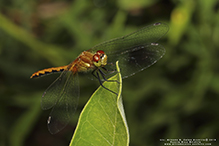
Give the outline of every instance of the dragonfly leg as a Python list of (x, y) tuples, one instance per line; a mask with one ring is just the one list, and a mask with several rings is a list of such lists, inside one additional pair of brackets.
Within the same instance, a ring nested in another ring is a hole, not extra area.
[[(105, 71), (115, 73), (113, 72), (117, 72), (117, 70), (115, 69), (110, 69), (112, 70), (107, 69), (104, 67), (102, 67)], [(112, 66), (114, 66), (116, 68), (114, 63), (110, 62), (108, 62), (107, 65)]]
[(98, 79), (98, 76), (94, 73), (96, 73), (98, 69), (96, 69), (92, 71), (92, 75), (96, 78)]
[[(105, 81), (115, 81), (113, 80), (107, 80), (103, 75), (100, 70), (99, 72), (97, 70), (96, 74), (98, 78), (100, 85), (107, 90), (117, 95), (119, 95), (117, 93), (109, 89), (104, 86), (102, 81), (101, 80), (99, 73), (100, 72), (101, 75)], [(99, 69), (98, 68), (98, 70), (99, 70)]]
[(119, 95), (117, 93), (107, 88), (103, 85), (103, 81), (101, 81), (101, 78), (99, 74), (100, 73), (105, 82), (106, 81), (114, 81), (119, 82), (115, 80), (108, 80), (104, 77), (104, 73), (99, 69), (95, 69), (97, 70), (92, 71), (92, 75), (96, 78), (97, 78), (101, 86), (107, 90), (117, 95)]
[[(104, 77), (112, 74), (113, 74), (113, 73), (118, 71), (114, 70), (113, 71), (106, 74), (107, 73), (105, 73), (100, 69), (97, 70), (100, 72), (100, 73), (102, 77), (105, 81), (111, 82), (115, 82), (120, 83), (119, 81), (115, 80), (109, 80)], [(108, 72), (110, 70), (105, 69), (107, 68), (101, 67)]]
[(110, 70), (105, 68), (106, 67), (100, 67), (108, 73), (105, 73), (103, 72), (105, 76), (111, 75), (112, 74), (116, 72), (117, 73), (118, 73), (116, 69), (114, 69)]

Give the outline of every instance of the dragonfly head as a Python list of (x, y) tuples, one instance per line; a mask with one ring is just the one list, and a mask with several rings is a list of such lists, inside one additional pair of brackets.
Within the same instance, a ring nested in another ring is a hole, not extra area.
[(96, 67), (101, 67), (106, 65), (107, 63), (107, 55), (103, 52), (105, 51), (100, 50), (98, 51), (97, 51), (95, 55), (93, 57), (93, 62)]

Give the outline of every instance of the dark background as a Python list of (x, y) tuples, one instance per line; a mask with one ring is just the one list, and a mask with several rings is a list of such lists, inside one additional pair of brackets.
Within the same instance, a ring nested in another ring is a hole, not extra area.
[[(219, 67), (218, 63), (219, 49), (219, 0), (213, 0), (108, 0), (40, 0), (36, 1), (14, 0), (0, 0), (0, 145), (19, 146), (23, 145), (40, 146), (68, 145), (73, 134), (80, 112), (88, 99), (99, 85), (97, 81), (92, 81), (83, 76), (80, 80), (81, 95), (78, 109), (71, 123), (62, 131), (55, 135), (51, 135), (47, 129), (46, 121), (50, 111), (42, 111), (40, 107), (41, 96), (44, 91), (59, 75), (55, 74), (37, 79), (30, 79), (31, 74), (38, 70), (49, 67), (66, 65), (72, 61), (82, 52), (101, 42), (127, 34), (145, 26), (157, 22), (163, 22), (169, 25), (170, 29), (167, 35), (159, 41), (166, 49), (166, 54), (159, 62), (147, 69), (123, 81), (123, 100), (130, 133), (130, 146), (141, 146), (145, 145), (152, 146), (163, 145), (160, 138), (219, 138)], [(215, 142), (211, 145), (217, 145), (219, 139)]]

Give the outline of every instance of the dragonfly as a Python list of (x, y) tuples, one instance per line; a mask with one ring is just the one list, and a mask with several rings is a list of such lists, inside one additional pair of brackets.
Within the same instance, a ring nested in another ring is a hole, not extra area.
[(73, 116), (76, 110), (78, 104), (79, 94), (79, 82), (78, 73), (83, 72), (81, 73), (87, 72), (91, 73), (93, 76), (99, 80), (101, 86), (102, 86), (110, 92), (116, 93), (105, 87), (101, 84), (105, 81), (110, 81), (107, 79), (117, 73), (115, 70), (115, 65), (116, 61), (119, 61), (120, 71), (122, 78), (126, 78), (135, 74), (147, 68), (157, 62), (165, 54), (165, 50), (163, 46), (156, 42), (168, 32), (169, 28), (167, 24), (163, 23), (155, 23), (145, 27), (127, 35), (114, 39), (101, 43), (95, 46), (88, 50), (83, 52), (73, 61), (68, 65), (58, 67), (54, 67), (40, 70), (32, 74), (31, 78), (36, 78), (53, 73), (61, 73), (59, 77), (46, 89), (42, 96), (41, 102), (41, 106), (43, 110), (47, 110), (52, 108), (49, 116), (47, 121), (48, 129), (52, 135), (53, 134), (57, 133), (63, 129), (68, 123)]

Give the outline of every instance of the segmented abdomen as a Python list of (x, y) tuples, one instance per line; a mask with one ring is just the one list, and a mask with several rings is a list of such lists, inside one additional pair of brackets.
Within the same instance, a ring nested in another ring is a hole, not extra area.
[(35, 78), (39, 77), (53, 73), (56, 73), (64, 71), (68, 66), (67, 64), (66, 66), (56, 67), (49, 68), (37, 71), (38, 72), (33, 73), (31, 77), (29, 78)]

